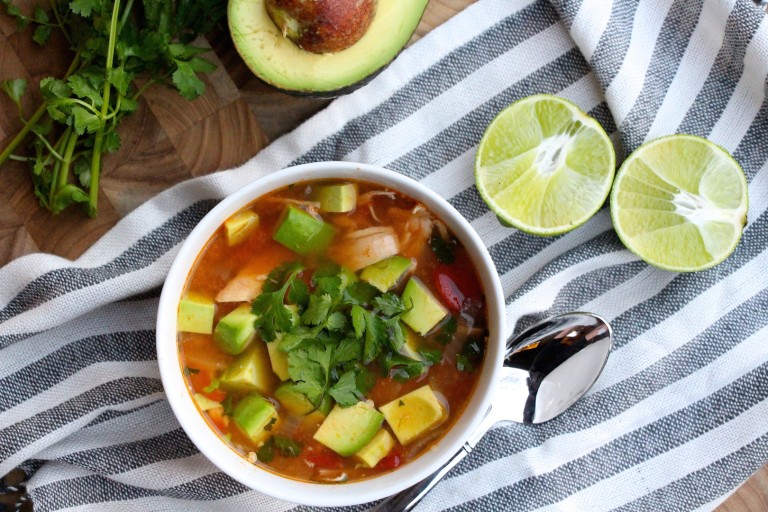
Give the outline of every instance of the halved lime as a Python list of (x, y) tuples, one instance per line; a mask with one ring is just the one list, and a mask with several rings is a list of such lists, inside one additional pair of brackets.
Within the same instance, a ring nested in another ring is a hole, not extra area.
[(724, 149), (705, 139), (689, 135), (673, 135), (651, 141), (638, 148), (624, 162), (617, 175), (610, 201), (611, 213), (614, 227), (622, 241), (628, 248), (649, 264), (668, 270), (689, 272), (706, 269), (720, 263), (730, 255), (740, 240), (747, 218), (748, 200), (746, 179), (740, 166)]
[(615, 155), (612, 143), (600, 124), (572, 103), (562, 98), (543, 94), (528, 97), (515, 102), (500, 113), (487, 128), (479, 144), (475, 165), (475, 177), (479, 194), (501, 221), (531, 234), (546, 236), (564, 233), (584, 223), (599, 210), (609, 193), (615, 170)]

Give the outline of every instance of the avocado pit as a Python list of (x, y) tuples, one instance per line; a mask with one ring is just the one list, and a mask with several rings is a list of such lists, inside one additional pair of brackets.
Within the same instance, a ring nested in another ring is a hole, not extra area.
[(267, 12), (284, 36), (306, 51), (319, 54), (339, 52), (351, 46), (361, 39), (369, 27), (374, 17), (376, 5), (374, 0), (265, 0)]

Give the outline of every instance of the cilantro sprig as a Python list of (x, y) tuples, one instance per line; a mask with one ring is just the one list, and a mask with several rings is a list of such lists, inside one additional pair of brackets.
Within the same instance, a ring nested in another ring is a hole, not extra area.
[[(215, 70), (216, 66), (201, 56), (207, 49), (194, 46), (192, 42), (198, 35), (207, 33), (225, 17), (226, 0), (51, 0), (49, 10), (37, 6), (29, 17), (11, 0), (2, 0), (7, 14), (16, 20), (18, 27), (35, 26), (32, 38), (39, 46), (46, 44), (54, 30), (60, 31), (73, 52), (73, 60), (62, 78), (46, 77), (38, 85), (43, 102), (30, 117), (24, 117), (21, 100), (30, 87), (24, 79), (4, 80), (0, 87), (17, 107), (23, 127), (0, 155), (0, 167), (8, 160), (28, 162), (36, 196), (43, 207), (57, 214), (73, 204), (82, 204), (90, 217), (97, 214), (99, 183), (103, 155), (118, 150), (121, 145), (118, 129), (123, 118), (138, 109), (138, 100), (152, 84), (164, 84), (176, 89), (185, 99), (194, 100), (204, 92), (205, 84), (197, 75)], [(16, 150), (29, 138), (29, 153), (19, 155)]]
[(306, 270), (301, 264), (293, 262), (277, 267), (266, 279), (263, 291), (252, 303), (252, 310), (256, 317), (255, 326), (264, 341), (278, 343), (279, 349), (287, 354), (289, 376), (294, 383), (294, 389), (304, 394), (317, 408), (330, 397), (343, 407), (349, 407), (363, 399), (375, 382), (375, 377), (366, 366), (374, 363), (387, 374), (403, 380), (423, 374), (427, 366), (440, 360), (436, 354), (427, 354), (422, 361), (415, 361), (399, 354), (406, 341), (404, 328), (400, 318), (407, 309), (400, 296), (392, 293), (382, 293), (366, 284), (355, 280), (353, 276), (335, 264), (322, 264), (313, 272), (310, 282), (313, 288), (310, 292), (302, 277)]

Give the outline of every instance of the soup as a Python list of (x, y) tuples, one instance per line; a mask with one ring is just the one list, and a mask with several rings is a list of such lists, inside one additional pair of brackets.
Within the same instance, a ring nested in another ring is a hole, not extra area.
[(477, 274), (466, 250), (441, 221), (416, 200), (379, 185), (358, 181), (325, 180), (299, 183), (264, 195), (226, 221), (209, 241), (189, 274), (178, 310), (178, 339), (182, 369), (198, 409), (214, 430), (248, 461), (287, 477), (305, 481), (334, 483), (359, 480), (386, 473), (418, 457), (451, 428), (472, 396), (481, 369), (488, 335), (484, 296)]

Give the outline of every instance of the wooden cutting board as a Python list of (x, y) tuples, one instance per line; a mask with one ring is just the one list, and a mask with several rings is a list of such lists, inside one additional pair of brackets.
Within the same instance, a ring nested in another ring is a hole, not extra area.
[[(100, 213), (95, 219), (89, 219), (76, 209), (54, 216), (37, 206), (25, 165), (13, 162), (0, 169), (0, 266), (22, 255), (42, 251), (73, 259), (79, 256), (123, 216), (162, 190), (189, 178), (236, 166), (246, 161), (277, 137), (289, 131), (328, 104), (329, 100), (298, 98), (280, 92), (254, 78), (234, 50), (227, 34), (221, 33), (207, 38), (212, 51), (209, 57), (220, 65), (207, 79), (206, 95), (193, 102), (187, 102), (172, 91), (159, 87), (148, 90), (136, 113), (124, 121), (121, 131), (122, 149), (105, 159), (101, 182)], [(43, 51), (32, 42), (29, 29), (20, 31), (8, 16), (0, 15), (0, 79), (25, 78), (32, 84), (44, 77), (63, 75), (70, 60), (63, 40), (55, 35)], [(741, 487), (720, 509), (725, 512), (768, 511), (768, 469), (767, 465)], [(415, 41), (476, 0), (432, 0), (411, 42)], [(4, 148), (21, 126), (14, 105), (3, 94), (0, 100), (0, 148)], [(44, 0), (15, 0), (24, 12), (30, 12), (35, 4), (45, 4)], [(25, 105), (27, 115), (36, 109), (39, 96), (27, 94)], [(12, 496), (0, 494), (0, 505), (12, 503)]]

